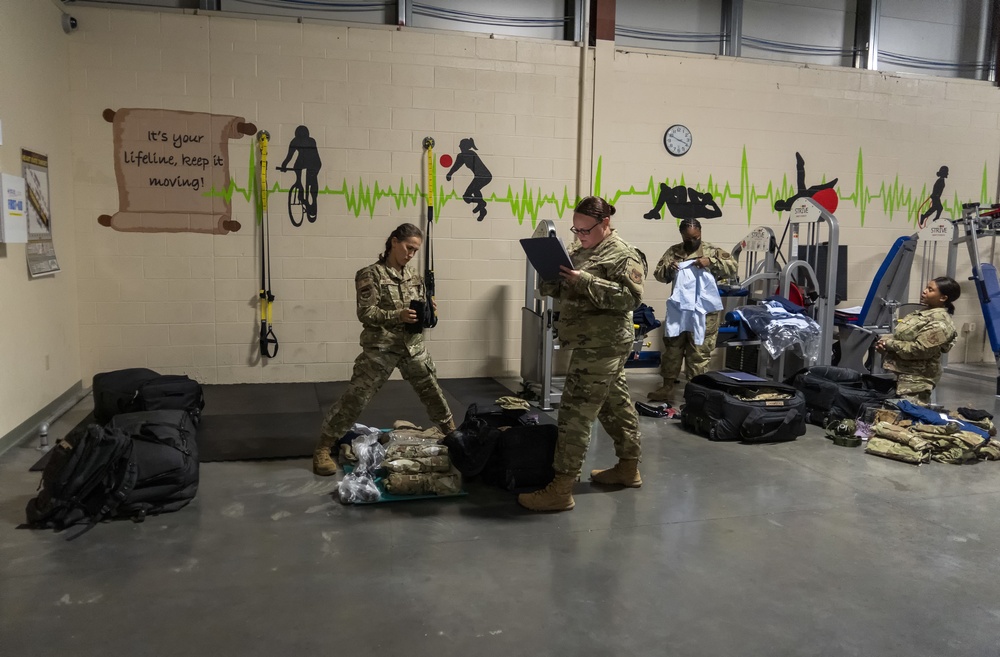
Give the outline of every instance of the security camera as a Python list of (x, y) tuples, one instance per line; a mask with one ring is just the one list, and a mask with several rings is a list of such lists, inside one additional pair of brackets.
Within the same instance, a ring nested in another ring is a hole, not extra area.
[(78, 25), (78, 20), (68, 14), (62, 14), (61, 23), (63, 31), (67, 34), (77, 29)]

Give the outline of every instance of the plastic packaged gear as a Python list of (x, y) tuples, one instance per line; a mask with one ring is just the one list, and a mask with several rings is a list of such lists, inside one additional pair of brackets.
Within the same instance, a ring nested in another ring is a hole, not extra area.
[(374, 481), (375, 471), (381, 466), (385, 456), (385, 447), (379, 443), (380, 431), (370, 428), (366, 433), (357, 436), (352, 443), (352, 449), (358, 460), (357, 465), (353, 471), (345, 476), (338, 486), (338, 494), (341, 502), (347, 504), (358, 502), (373, 502), (379, 500), (381, 495)]
[(776, 302), (765, 302), (760, 304), (738, 307), (737, 311), (750, 328), (758, 337), (772, 359), (776, 359), (787, 349), (796, 348), (805, 361), (807, 367), (815, 364), (818, 359), (821, 341), (821, 329), (818, 323), (808, 316), (789, 313)]

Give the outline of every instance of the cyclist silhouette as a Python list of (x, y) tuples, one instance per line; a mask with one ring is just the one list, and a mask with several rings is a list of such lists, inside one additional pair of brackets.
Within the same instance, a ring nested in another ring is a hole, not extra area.
[[(315, 222), (317, 214), (318, 175), (322, 165), (315, 139), (310, 137), (308, 128), (300, 124), (295, 131), (295, 136), (289, 144), (288, 152), (283, 162), (276, 168), (280, 171), (288, 171), (287, 166), (293, 155), (297, 155), (293, 168), (296, 175), (296, 184), (289, 190), (289, 194), (297, 193), (298, 201), (304, 208), (309, 221)], [(303, 187), (302, 175), (305, 171), (305, 183)], [(294, 217), (291, 222), (296, 223)]]
[(476, 152), (476, 147), (471, 137), (460, 140), (459, 145), (461, 153), (456, 156), (454, 164), (446, 175), (446, 180), (450, 181), (454, 172), (463, 166), (467, 166), (472, 171), (474, 178), (463, 194), (463, 200), (469, 204), (477, 204), (473, 211), (480, 213), (476, 221), (483, 221), (487, 213), (485, 201), (481, 190), (492, 181), (492, 174), (482, 162)]

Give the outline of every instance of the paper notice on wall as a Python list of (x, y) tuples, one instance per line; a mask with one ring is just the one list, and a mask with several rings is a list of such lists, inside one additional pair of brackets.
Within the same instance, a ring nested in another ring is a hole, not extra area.
[(25, 211), (25, 193), (24, 178), (8, 174), (0, 174), (0, 202), (2, 202), (2, 214), (0, 214), (0, 243), (27, 243), (27, 227)]
[(56, 258), (52, 234), (52, 219), (50, 197), (48, 156), (22, 149), (22, 171), (25, 183), (26, 206), (28, 241), (26, 256), (29, 275), (33, 278), (54, 274), (61, 269)]
[(162, 109), (124, 108), (116, 111), (106, 110), (104, 116), (113, 126), (115, 169), (119, 193), (119, 211), (113, 215), (102, 215), (98, 220), (100, 224), (121, 231), (154, 232), (188, 232), (224, 235), (240, 229), (240, 223), (232, 219), (229, 142), (255, 133), (256, 128), (241, 117)]

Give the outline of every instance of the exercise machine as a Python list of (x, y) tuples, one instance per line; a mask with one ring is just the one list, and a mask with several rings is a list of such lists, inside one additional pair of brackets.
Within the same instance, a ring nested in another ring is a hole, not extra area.
[[(992, 261), (996, 248), (996, 239), (1000, 231), (1000, 207), (993, 207), (982, 211), (979, 203), (964, 204), (961, 219), (952, 223), (953, 233), (948, 252), (947, 275), (952, 278), (956, 278), (958, 251), (963, 244), (967, 247), (971, 264), (971, 275), (969, 279), (974, 282), (984, 319), (985, 330), (997, 365), (997, 372), (995, 376), (988, 376), (962, 370), (963, 376), (995, 381), (995, 394), (1000, 398), (1000, 282), (996, 267), (992, 262), (984, 263), (980, 260), (979, 239), (987, 238), (991, 239), (990, 252)], [(946, 366), (945, 371), (955, 372)]]
[[(554, 376), (555, 351), (559, 350), (554, 323), (557, 313), (555, 300), (551, 297), (540, 295), (537, 289), (537, 272), (526, 258), (525, 289), (525, 301), (522, 309), (520, 374), (522, 381), (522, 395), (536, 398), (541, 409), (547, 411), (552, 410), (560, 401), (565, 380), (565, 376)], [(541, 220), (532, 237), (557, 236), (555, 224), (550, 220)]]

